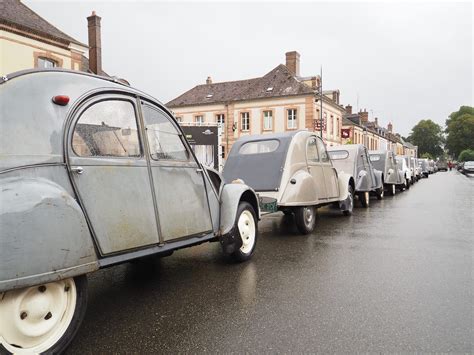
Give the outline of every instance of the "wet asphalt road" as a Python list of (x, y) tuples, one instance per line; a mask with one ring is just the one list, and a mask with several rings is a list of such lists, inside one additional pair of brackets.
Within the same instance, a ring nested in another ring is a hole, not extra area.
[(298, 235), (291, 219), (279, 214), (265, 217), (259, 225), (260, 236), (256, 253), (251, 261), (243, 264), (231, 264), (223, 257), (217, 244), (206, 244), (176, 252), (171, 256), (147, 265), (127, 264), (95, 273), (89, 277), (89, 306), (83, 325), (69, 350), (69, 354), (98, 353), (130, 353), (277, 352), (375, 352), (414, 351), (473, 352), (473, 214), (474, 180), (453, 171), (437, 173), (415, 184), (410, 190), (379, 201), (372, 199), (369, 209), (357, 208), (352, 217), (345, 217), (336, 211), (322, 210), (314, 234), (306, 236)]

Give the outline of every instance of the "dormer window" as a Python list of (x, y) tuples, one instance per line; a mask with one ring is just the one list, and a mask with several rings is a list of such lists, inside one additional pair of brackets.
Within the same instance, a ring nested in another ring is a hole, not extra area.
[(37, 67), (42, 69), (53, 68), (57, 66), (57, 64), (54, 60), (47, 58), (42, 57), (38, 57)]
[(208, 99), (213, 97), (213, 94), (209, 94), (205, 97)]
[(273, 87), (269, 87), (265, 90), (268, 92), (272, 92), (273, 91)]

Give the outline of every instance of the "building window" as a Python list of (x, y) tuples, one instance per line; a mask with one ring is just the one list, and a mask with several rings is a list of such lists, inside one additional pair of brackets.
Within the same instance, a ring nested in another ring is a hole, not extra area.
[(335, 131), (334, 116), (332, 115), (330, 115), (330, 119), (331, 123), (332, 133), (331, 133), (334, 138), (335, 135)]
[(57, 63), (53, 60), (46, 58), (42, 57), (38, 57), (37, 63), (37, 67), (40, 68), (53, 68), (57, 66)]
[(198, 115), (194, 117), (194, 121), (196, 125), (203, 125), (204, 123), (204, 119), (203, 115)]
[(241, 131), (249, 131), (250, 129), (250, 117), (249, 112), (242, 112), (241, 115)]
[(288, 109), (287, 112), (287, 129), (296, 129), (297, 127), (297, 110), (295, 109)]
[(217, 114), (216, 117), (216, 122), (223, 127), (225, 124), (225, 115), (223, 114)]
[(269, 131), (273, 130), (273, 112), (270, 110), (265, 110), (267, 111), (263, 111), (263, 130), (265, 131)]
[(341, 132), (340, 121), (338, 116), (336, 119), (337, 127), (336, 132), (336, 136), (339, 137)]
[(180, 123), (182, 122), (182, 117), (181, 116), (177, 116), (175, 117), (177, 122)]

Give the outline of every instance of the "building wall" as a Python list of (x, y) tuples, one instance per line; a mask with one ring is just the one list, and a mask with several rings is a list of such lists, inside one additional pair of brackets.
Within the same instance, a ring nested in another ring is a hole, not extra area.
[(25, 69), (31, 69), (36, 67), (36, 61), (38, 57), (44, 57), (55, 61), (58, 67), (77, 70), (81, 70), (81, 56), (87, 49), (78, 45), (65, 48), (63, 44), (57, 46), (24, 36), (9, 32), (4, 30), (0, 30), (0, 72), (2, 75)]

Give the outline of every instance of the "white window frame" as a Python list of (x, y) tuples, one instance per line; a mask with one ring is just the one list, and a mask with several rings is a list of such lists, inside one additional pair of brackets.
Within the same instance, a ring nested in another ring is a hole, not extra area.
[[(204, 123), (204, 115), (197, 115), (195, 116), (194, 117), (194, 123), (197, 125), (203, 125)], [(201, 119), (198, 119), (199, 118)]]
[[(286, 110), (287, 115), (287, 119), (286, 121), (287, 129), (297, 129), (298, 125), (297, 124), (297, 109), (295, 108), (290, 108)], [(290, 124), (291, 121), (291, 126)]]
[(241, 131), (244, 132), (249, 132), (250, 130), (250, 112), (241, 112), (240, 116), (241, 122)]
[(223, 127), (225, 124), (225, 114), (217, 114), (215, 115), (216, 119), (216, 123), (220, 124)]
[[(264, 110), (263, 113), (263, 131), (272, 131), (273, 129), (273, 111), (271, 110)], [(268, 125), (267, 127), (267, 123), (269, 123)], [(270, 115), (267, 115), (268, 114)]]

